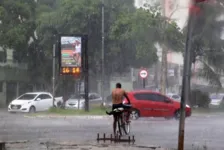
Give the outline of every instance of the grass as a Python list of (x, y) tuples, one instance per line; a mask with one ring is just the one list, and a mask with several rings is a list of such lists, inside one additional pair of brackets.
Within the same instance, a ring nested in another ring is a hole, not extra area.
[(98, 115), (102, 116), (107, 114), (105, 113), (107, 109), (102, 107), (95, 107), (91, 109), (90, 108), (89, 112), (87, 112), (84, 110), (68, 109), (55, 108), (51, 108), (46, 112), (39, 112), (34, 114), (30, 114), (35, 116), (38, 115), (68, 115), (72, 116), (79, 115)]
[(197, 109), (192, 109), (192, 113), (213, 113), (224, 112), (224, 108), (195, 108)]

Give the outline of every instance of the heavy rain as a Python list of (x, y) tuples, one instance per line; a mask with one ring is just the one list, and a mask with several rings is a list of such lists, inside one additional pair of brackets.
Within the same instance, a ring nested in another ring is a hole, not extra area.
[(119, 149), (142, 150), (146, 149), (165, 150), (224, 150), (223, 140), (224, 128), (224, 87), (224, 0), (219, 0), (0, 0), (0, 139), (0, 150), (68, 150), (72, 149), (87, 150), (109, 150)]

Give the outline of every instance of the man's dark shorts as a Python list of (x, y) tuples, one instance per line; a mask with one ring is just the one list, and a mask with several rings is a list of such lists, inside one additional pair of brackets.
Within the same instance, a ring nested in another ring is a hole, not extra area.
[(123, 108), (123, 104), (121, 103), (119, 104), (113, 104), (112, 106), (112, 110), (116, 109), (117, 108)]
[[(132, 106), (128, 105), (120, 103), (121, 104), (113, 104), (112, 107), (112, 111), (117, 108), (119, 108), (130, 109), (131, 107)], [(121, 113), (115, 113), (113, 114), (114, 118), (116, 117)]]
[(112, 106), (112, 110), (116, 109), (117, 108), (121, 108), (128, 109), (132, 107), (130, 105), (119, 103), (121, 104), (113, 104)]

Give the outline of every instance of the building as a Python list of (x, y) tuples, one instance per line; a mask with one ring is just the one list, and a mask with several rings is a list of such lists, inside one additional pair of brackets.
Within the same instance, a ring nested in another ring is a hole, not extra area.
[(16, 62), (13, 55), (13, 50), (9, 49), (3, 49), (1, 46), (0, 48), (0, 107), (4, 107), (17, 96), (31, 88), (28, 86), (29, 77), (27, 73), (27, 64), (19, 63)]

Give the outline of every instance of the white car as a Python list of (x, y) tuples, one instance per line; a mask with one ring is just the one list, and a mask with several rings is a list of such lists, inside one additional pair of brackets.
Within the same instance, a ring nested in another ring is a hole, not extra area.
[[(68, 109), (83, 109), (85, 106), (85, 95), (86, 94), (82, 93), (79, 95), (72, 95), (65, 103), (65, 108)], [(89, 106), (100, 106), (103, 102), (102, 98), (99, 94), (95, 93), (89, 93)]]
[(222, 106), (220, 105), (224, 104), (224, 93), (216, 93), (218, 94), (214, 93), (210, 95), (211, 103), (210, 101), (210, 106)]
[(172, 99), (177, 101), (181, 101), (181, 96), (177, 95), (179, 94), (171, 93), (166, 94), (168, 97)]
[[(51, 94), (47, 92), (29, 92), (31, 93), (26, 93), (20, 96), (11, 102), (8, 106), (8, 112), (33, 112), (42, 111), (46, 111), (53, 106), (53, 98)], [(55, 103), (57, 103), (56, 101)]]

